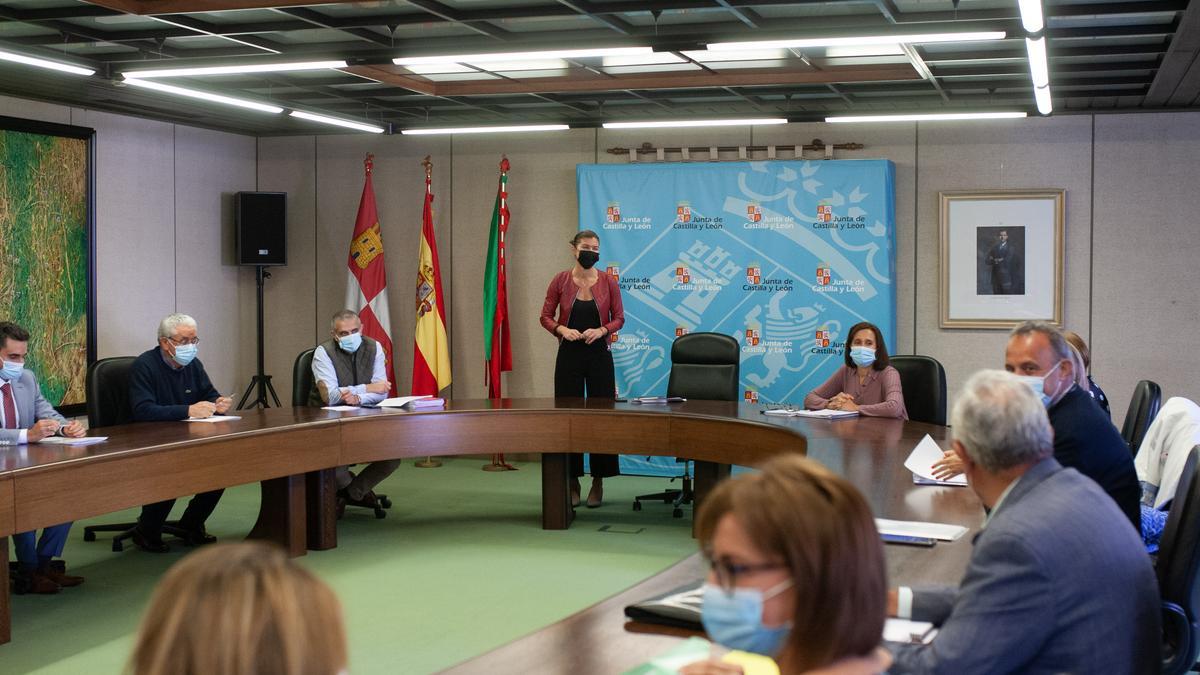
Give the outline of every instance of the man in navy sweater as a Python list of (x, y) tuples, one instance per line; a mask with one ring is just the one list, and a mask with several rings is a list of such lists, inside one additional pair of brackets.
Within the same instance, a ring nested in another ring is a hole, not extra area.
[[(200, 361), (195, 358), (199, 341), (195, 319), (184, 314), (172, 314), (163, 319), (158, 330), (158, 346), (141, 354), (131, 367), (129, 400), (134, 421), (180, 421), (190, 417), (203, 418), (228, 411), (233, 401), (229, 398), (222, 397), (213, 386)], [(161, 553), (170, 549), (162, 540), (162, 528), (176, 500), (172, 499), (143, 506), (132, 541), (143, 550)], [(188, 532), (183, 541), (189, 545), (212, 543), (216, 539), (205, 531), (205, 521), (215, 508), (224, 490), (215, 490), (193, 496), (180, 521), (180, 528)]]
[[(1021, 378), (1039, 397), (1046, 407), (1054, 436), (1054, 458), (1064, 467), (1073, 468), (1095, 481), (1111, 498), (1140, 534), (1140, 488), (1130, 450), (1111, 421), (1087, 391), (1076, 386), (1069, 344), (1057, 326), (1044, 322), (1028, 321), (1012, 330), (1006, 350), (1005, 369)], [(961, 472), (961, 463), (949, 454), (934, 467), (938, 478)]]

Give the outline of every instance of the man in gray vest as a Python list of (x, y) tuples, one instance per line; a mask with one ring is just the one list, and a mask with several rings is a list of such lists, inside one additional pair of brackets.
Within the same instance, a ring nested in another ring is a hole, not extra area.
[[(390, 389), (384, 351), (378, 342), (361, 334), (362, 323), (356, 312), (346, 309), (335, 313), (331, 320), (332, 338), (315, 348), (312, 363), (314, 386), (310, 396), (310, 404), (317, 406), (350, 405), (356, 406), (377, 404), (386, 398)], [(378, 509), (379, 501), (372, 489), (399, 467), (400, 460), (386, 460), (369, 463), (357, 476), (344, 466), (335, 470), (340, 515), (346, 504)]]

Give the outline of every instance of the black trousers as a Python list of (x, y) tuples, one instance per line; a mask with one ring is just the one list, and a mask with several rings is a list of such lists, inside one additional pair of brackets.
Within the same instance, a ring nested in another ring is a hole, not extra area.
[[(202, 530), (206, 520), (215, 509), (222, 495), (224, 490), (220, 489), (195, 495), (190, 501), (180, 521), (180, 526), (185, 529), (194, 530)], [(143, 506), (138, 522), (141, 529), (146, 536), (152, 539), (161, 537), (162, 528), (176, 500), (173, 499)]]
[[(615, 398), (616, 393), (614, 364), (611, 352), (602, 344), (594, 343), (590, 345), (562, 342), (556, 359), (555, 376), (555, 397), (575, 397)], [(595, 477), (607, 477), (619, 474), (618, 455), (590, 453), (591, 474)], [(570, 459), (571, 476), (575, 478), (583, 475), (583, 454), (571, 454)]]

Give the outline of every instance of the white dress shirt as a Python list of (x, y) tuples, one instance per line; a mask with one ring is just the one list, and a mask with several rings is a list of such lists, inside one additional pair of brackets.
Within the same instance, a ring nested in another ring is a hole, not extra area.
[[(375, 405), (387, 398), (388, 393), (371, 393), (366, 390), (366, 385), (362, 384), (342, 387), (338, 384), (336, 371), (329, 356), (323, 346), (318, 346), (314, 352), (312, 364), (314, 375), (318, 381), (326, 384), (327, 398), (326, 405), (335, 405), (344, 404), (342, 389), (347, 389), (348, 393), (356, 395), (360, 398), (360, 405)], [(388, 380), (385, 357), (382, 345), (377, 345), (371, 379), (372, 383)]]

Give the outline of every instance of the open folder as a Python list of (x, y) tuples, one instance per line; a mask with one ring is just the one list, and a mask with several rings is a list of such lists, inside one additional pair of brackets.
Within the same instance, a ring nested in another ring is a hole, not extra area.
[(378, 407), (385, 408), (404, 408), (412, 410), (414, 409), (437, 408), (443, 407), (445, 403), (444, 398), (437, 398), (429, 395), (419, 396), (395, 397), (386, 399), (377, 404)]

